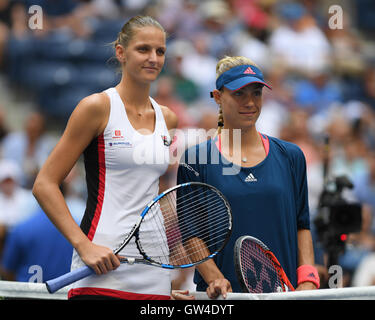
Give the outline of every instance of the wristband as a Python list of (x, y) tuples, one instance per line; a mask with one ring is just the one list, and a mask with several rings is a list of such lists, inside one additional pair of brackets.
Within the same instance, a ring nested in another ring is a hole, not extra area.
[(320, 281), (319, 276), (317, 270), (314, 266), (310, 265), (303, 265), (297, 268), (297, 284), (299, 285), (304, 282), (311, 282), (315, 284), (318, 290), (320, 286)]

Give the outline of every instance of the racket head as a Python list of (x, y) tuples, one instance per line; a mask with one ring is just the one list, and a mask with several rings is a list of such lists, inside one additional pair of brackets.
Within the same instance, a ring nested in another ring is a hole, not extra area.
[(178, 185), (167, 190), (155, 198), (145, 209), (141, 214), (142, 220), (135, 233), (137, 247), (144, 259), (152, 264), (168, 268), (186, 268), (196, 265), (214, 257), (224, 248), (230, 237), (232, 229), (232, 220), (231, 207), (223, 194), (216, 188), (208, 184), (199, 182), (189, 182)]
[(277, 292), (294, 291), (294, 289), (276, 257), (262, 241), (254, 237), (248, 236), (242, 236), (237, 239), (234, 248), (234, 263), (236, 275), (243, 292), (250, 293), (264, 293)]

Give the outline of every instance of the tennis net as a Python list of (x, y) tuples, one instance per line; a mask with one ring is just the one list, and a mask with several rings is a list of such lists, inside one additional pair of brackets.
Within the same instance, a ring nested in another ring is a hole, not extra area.
[[(367, 287), (355, 287), (331, 289), (324, 289), (309, 291), (298, 291), (282, 293), (255, 294), (237, 293), (229, 293), (226, 300), (375, 300), (375, 286), (369, 286)], [(47, 290), (45, 284), (41, 283), (16, 282), (10, 281), (0, 281), (0, 299), (33, 299), (62, 300), (66, 300), (69, 288), (64, 288), (51, 295)], [(197, 300), (209, 300), (205, 292), (195, 292), (194, 294)], [(221, 300), (222, 296), (217, 299)]]
[[(368, 287), (352, 287), (348, 288), (326, 289), (303, 291), (297, 291), (281, 293), (264, 293), (260, 294), (246, 293), (228, 293), (226, 299), (229, 300), (375, 300), (375, 286), (370, 286)], [(195, 292), (195, 296), (197, 300), (209, 300), (205, 292)], [(223, 299), (220, 296), (219, 299)]]
[(0, 299), (28, 299), (59, 300), (66, 300), (67, 298), (68, 288), (64, 288), (53, 294), (50, 294), (47, 290), (45, 283), (22, 282), (8, 281), (0, 281)]

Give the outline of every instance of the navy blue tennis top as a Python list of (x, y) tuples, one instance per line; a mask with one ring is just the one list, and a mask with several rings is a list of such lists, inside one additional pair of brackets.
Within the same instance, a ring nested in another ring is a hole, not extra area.
[[(261, 134), (262, 139), (267, 155), (263, 161), (252, 167), (240, 167), (230, 162), (221, 155), (217, 138), (197, 145), (187, 149), (181, 159), (178, 170), (177, 183), (196, 181), (205, 182), (218, 188), (225, 196), (231, 205), (233, 218), (233, 228), (231, 236), (226, 246), (215, 258), (215, 262), (225, 277), (231, 283), (233, 292), (242, 292), (235, 274), (233, 254), (234, 245), (237, 238), (244, 235), (249, 235), (257, 238), (264, 242), (275, 255), (281, 264), (293, 286), (297, 287), (298, 248), (297, 233), (298, 229), (310, 229), (307, 182), (306, 173), (306, 161), (301, 149), (295, 144)], [(208, 286), (196, 270), (194, 278), (198, 291), (205, 291)]]

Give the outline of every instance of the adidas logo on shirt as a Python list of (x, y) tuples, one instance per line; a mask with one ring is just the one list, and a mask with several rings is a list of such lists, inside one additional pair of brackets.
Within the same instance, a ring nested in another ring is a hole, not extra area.
[(246, 177), (245, 182), (257, 182), (257, 180), (253, 174), (251, 173)]

